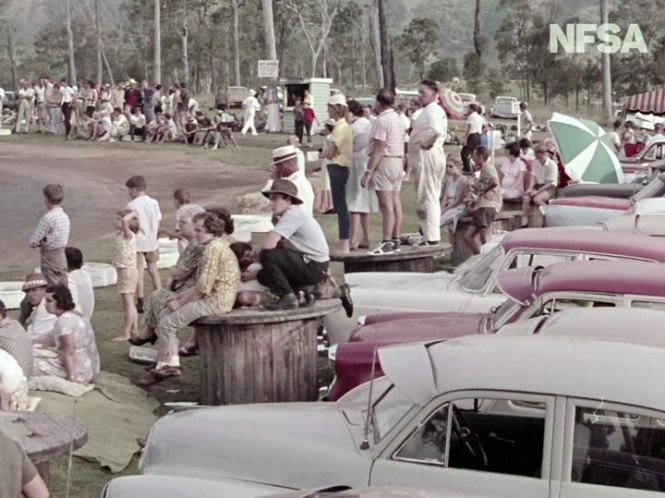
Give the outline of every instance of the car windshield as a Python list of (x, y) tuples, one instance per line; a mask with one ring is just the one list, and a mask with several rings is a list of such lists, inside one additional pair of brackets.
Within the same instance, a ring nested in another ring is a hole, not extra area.
[(390, 431), (404, 416), (415, 404), (412, 400), (408, 399), (402, 392), (393, 385), (374, 405), (372, 418), (375, 436), (375, 443), (384, 438)]
[(660, 176), (645, 186), (632, 197), (633, 204), (641, 200), (646, 199), (663, 196), (665, 193), (665, 183)]
[(496, 100), (496, 104), (513, 104), (511, 103), (515, 101), (514, 100), (509, 98), (497, 98)]
[(511, 321), (521, 307), (519, 303), (510, 299), (508, 299), (499, 306), (494, 308), (490, 314), (490, 327), (492, 332), (495, 332), (505, 324)]
[(503, 259), (503, 250), (501, 246), (497, 246), (477, 261), (475, 265), (467, 271), (461, 277), (460, 284), (463, 289), (472, 292), (479, 292), (483, 290), (492, 276), (502, 263)]

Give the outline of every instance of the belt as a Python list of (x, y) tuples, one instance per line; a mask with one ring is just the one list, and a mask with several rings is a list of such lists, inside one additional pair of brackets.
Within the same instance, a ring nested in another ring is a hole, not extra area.
[(403, 156), (382, 156), (382, 160), (384, 158), (396, 158), (403, 159)]

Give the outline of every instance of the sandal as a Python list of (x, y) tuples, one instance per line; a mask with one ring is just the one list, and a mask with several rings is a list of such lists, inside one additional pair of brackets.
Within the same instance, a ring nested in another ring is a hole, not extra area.
[(378, 256), (382, 255), (393, 254), (395, 251), (394, 243), (391, 241), (384, 241), (380, 245), (373, 250), (368, 253), (371, 255)]

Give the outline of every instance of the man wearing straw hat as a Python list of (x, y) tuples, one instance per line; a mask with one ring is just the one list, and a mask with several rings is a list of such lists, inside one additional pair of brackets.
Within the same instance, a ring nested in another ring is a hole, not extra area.
[(265, 308), (271, 310), (293, 309), (299, 306), (298, 292), (306, 287), (321, 284), (326, 280), (329, 263), (329, 249), (324, 233), (317, 221), (309, 214), (297, 207), (303, 203), (298, 194), (298, 188), (294, 183), (286, 179), (276, 179), (269, 190), (262, 192), (270, 201), (273, 215), (279, 218), (273, 231), (265, 237), (260, 255), (260, 262), (262, 267), (257, 276), (258, 281), (279, 298), (275, 303), (267, 304)]
[(28, 335), (34, 344), (43, 344), (48, 338), (54, 326), (57, 317), (47, 312), (45, 302), (46, 289), (48, 285), (46, 278), (40, 273), (31, 273), (26, 276), (22, 289), (31, 308), (29, 315), (20, 317), (19, 322), (26, 328)]
[[(297, 149), (292, 145), (287, 145), (274, 149), (272, 152), (273, 161), (270, 166), (274, 168), (273, 180), (282, 179), (287, 179), (296, 185), (298, 197), (303, 202), (298, 206), (313, 217), (314, 192), (310, 182), (302, 171), (298, 167)], [(273, 182), (269, 181), (262, 191), (266, 191), (270, 189)]]

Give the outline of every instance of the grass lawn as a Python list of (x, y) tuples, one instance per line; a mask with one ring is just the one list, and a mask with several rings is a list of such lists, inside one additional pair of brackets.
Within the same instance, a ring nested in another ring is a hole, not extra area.
[[(125, 376), (136, 383), (147, 379), (148, 375), (144, 367), (127, 361), (128, 344), (112, 342), (111, 338), (119, 334), (122, 323), (122, 315), (120, 299), (113, 287), (95, 289), (96, 302), (93, 323), (104, 370)], [(209, 151), (196, 148), (187, 149), (187, 154), (219, 157), (221, 161), (238, 168), (238, 174), (242, 176), (242, 168), (268, 162), (269, 152), (265, 149), (284, 143), (286, 135), (269, 135), (251, 139), (257, 144), (239, 149), (232, 148), (221, 151)], [(171, 379), (147, 391), (162, 403), (170, 401), (196, 401), (198, 397), (198, 358), (183, 358), (183, 375), (179, 378)], [(69, 497), (84, 498), (99, 496), (104, 484), (114, 476), (97, 465), (75, 458), (71, 474)], [(413, 183), (404, 183), (403, 200), (405, 217), (404, 232), (415, 232), (418, 228), (415, 212), (415, 195)], [(67, 474), (67, 459), (63, 457), (54, 462), (52, 469), (51, 492), (54, 497), (65, 497)], [(99, 243), (95, 248), (85, 253), (85, 258), (91, 261), (110, 262), (111, 243)], [(76, 147), (98, 147), (135, 148), (138, 154), (149, 153), (148, 146), (130, 143), (100, 144), (76, 141)], [(7, 141), (40, 144), (61, 144), (61, 139), (34, 135), (7, 137)], [(337, 221), (335, 216), (318, 216), (319, 220), (331, 245), (337, 240)], [(2, 280), (21, 279), (31, 268), (11, 268), (0, 272)], [(381, 240), (381, 216), (377, 214), (371, 217), (371, 234), (372, 244)], [(326, 361), (322, 360), (320, 364), (320, 378), (329, 378)], [(343, 274), (341, 264), (333, 264), (333, 273), (340, 279)], [(446, 146), (447, 153), (458, 157), (460, 147)], [(138, 459), (136, 458), (124, 473), (129, 474), (135, 473)], [(184, 146), (177, 144), (167, 144), (158, 147), (176, 148), (183, 150)], [(190, 332), (188, 328), (180, 333), (182, 338), (188, 336)], [(163, 282), (167, 281), (166, 270), (162, 274)]]

